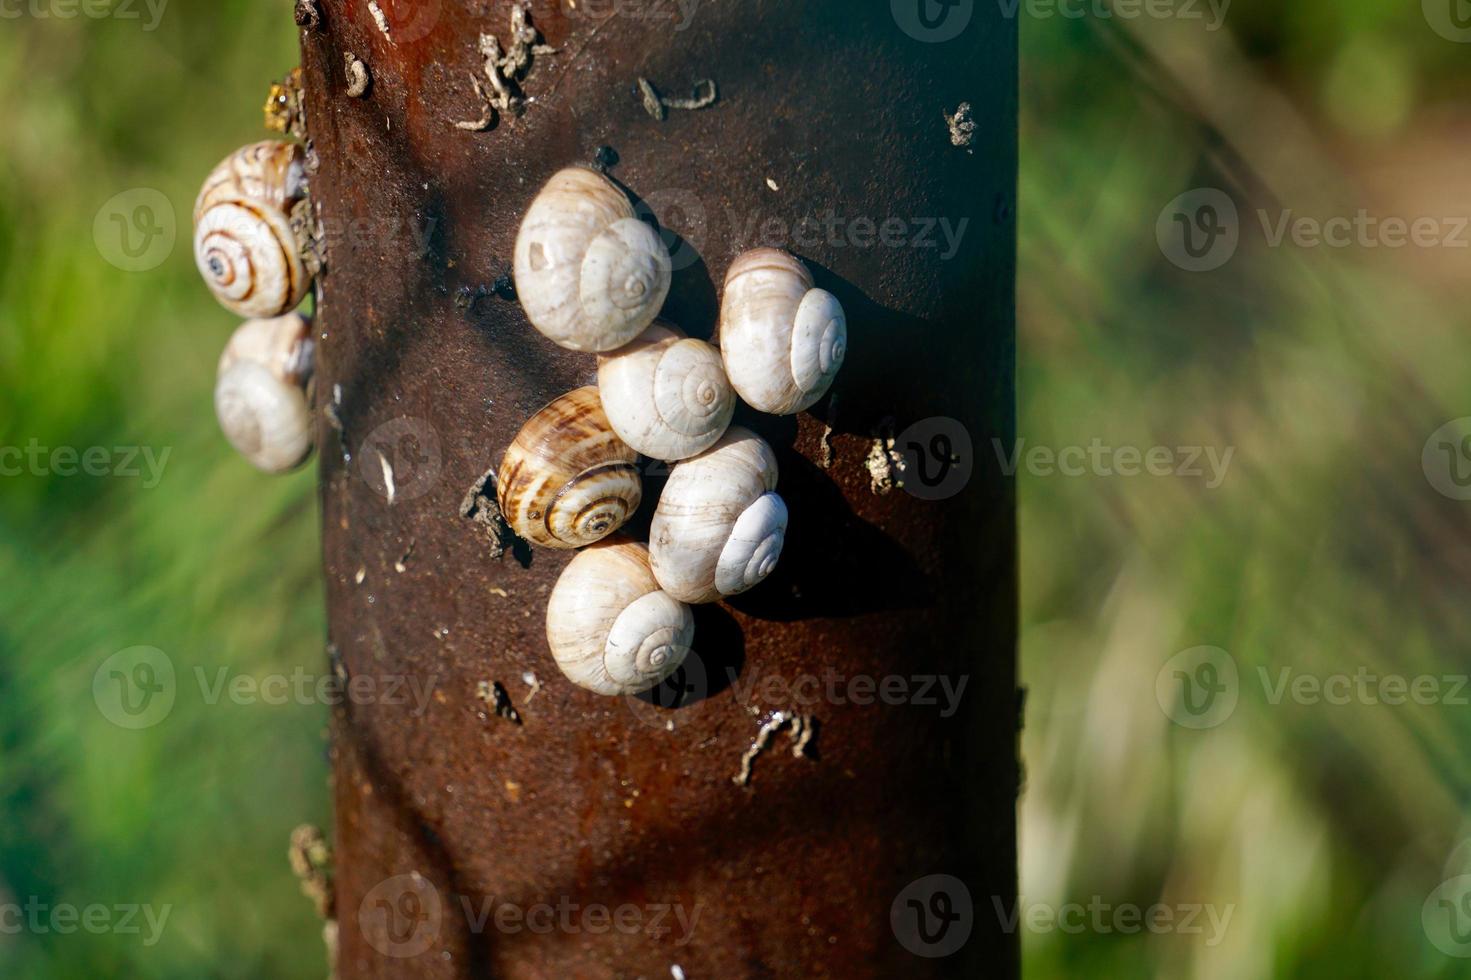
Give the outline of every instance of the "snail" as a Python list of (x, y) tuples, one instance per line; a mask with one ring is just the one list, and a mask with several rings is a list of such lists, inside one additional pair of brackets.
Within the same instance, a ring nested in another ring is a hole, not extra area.
[(683, 602), (702, 603), (743, 592), (765, 579), (774, 569), (782, 549), (788, 518), (786, 505), (776, 493), (777, 462), (769, 446), (755, 434), (741, 427), (731, 427), (713, 447), (700, 455), (674, 465), (659, 501), (650, 527), (650, 553), (654, 575), (664, 591)]
[(674, 461), (687, 458), (708, 449), (726, 430), (734, 413), (736, 399), (722, 365), (720, 353), (708, 343), (687, 337), (671, 325), (659, 320), (629, 344), (598, 358), (598, 387), (604, 409), (615, 432), (636, 451), (655, 460)]
[(305, 392), (313, 371), (314, 344), (310, 336), (310, 320), (294, 313), (268, 320), (248, 320), (238, 328), (227, 345), (219, 363), (214, 403), (220, 426), (230, 443), (256, 467), (271, 474), (289, 471), (304, 461), (312, 449), (311, 413)]
[(533, 416), (522, 428), (506, 452), (498, 472), (497, 489), (501, 513), (514, 531), (526, 540), (545, 547), (567, 549), (591, 544), (618, 529), (637, 509), (641, 499), (641, 478), (636, 465), (637, 453), (617, 436), (604, 413), (596, 386), (587, 386), (562, 395)]
[(561, 574), (550, 595), (547, 610), (546, 634), (554, 659), (566, 677), (582, 688), (604, 695), (633, 695), (656, 687), (680, 666), (689, 652), (695, 627), (691, 609), (661, 590), (651, 570), (648, 546), (638, 542), (616, 540), (599, 543), (578, 553)]
[(800, 261), (784, 251), (764, 246), (744, 253), (733, 261), (726, 278), (720, 317), (719, 341), (728, 375), (738, 395), (754, 408), (770, 414), (794, 414), (811, 406), (825, 394), (842, 364), (846, 348), (846, 316), (833, 294), (813, 287), (812, 275)]
[(654, 320), (670, 289), (672, 262), (661, 238), (649, 225), (637, 219), (628, 197), (611, 180), (591, 170), (573, 167), (555, 173), (533, 201), (519, 229), (512, 259), (517, 295), (533, 327), (556, 343), (572, 350), (600, 352), (616, 349), (633, 340)]
[(249, 145), (232, 154), (211, 172), (195, 204), (195, 255), (198, 268), (219, 302), (242, 317), (271, 317), (286, 313), (299, 304), (309, 287), (313, 275), (304, 256), (304, 233), (299, 230), (301, 219), (292, 216), (306, 196), (305, 157), (300, 145), (279, 141), (268, 141)]

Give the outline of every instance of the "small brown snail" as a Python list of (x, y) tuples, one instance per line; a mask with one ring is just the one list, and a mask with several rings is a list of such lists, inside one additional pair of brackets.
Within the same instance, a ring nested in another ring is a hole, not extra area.
[(524, 425), (504, 455), (497, 477), (498, 498), (503, 517), (517, 534), (536, 545), (565, 549), (589, 545), (618, 529), (637, 509), (641, 499), (641, 479), (636, 465), (637, 453), (615, 434), (603, 409), (596, 386), (586, 386), (563, 395), (542, 409)]
[(740, 397), (759, 411), (780, 415), (793, 414), (811, 406), (826, 393), (843, 362), (846, 351), (846, 317), (836, 297), (824, 290), (814, 288), (811, 274), (801, 262), (782, 250), (762, 247), (736, 257), (727, 274), (721, 308), (719, 342), (729, 379)]
[(246, 146), (227, 157), (208, 177), (195, 205), (195, 255), (198, 268), (219, 302), (242, 317), (271, 317), (286, 313), (299, 304), (309, 287), (313, 275), (304, 256), (305, 247), (298, 205), (306, 199), (305, 155), (300, 145), (281, 141), (267, 141)]
[(691, 609), (661, 590), (651, 571), (648, 548), (641, 543), (617, 540), (595, 544), (575, 556), (560, 576), (548, 601), (546, 631), (553, 657), (565, 676), (579, 686), (603, 695), (632, 695), (654, 688), (676, 670), (688, 655), (695, 628)]
[(769, 446), (751, 431), (733, 426), (710, 450), (674, 466), (662, 493), (650, 529), (651, 564), (658, 583), (670, 595), (684, 602), (703, 603), (743, 592), (765, 579), (775, 568), (783, 546), (788, 517), (786, 505), (774, 491), (778, 478), (776, 459)]
[(737, 402), (722, 365), (720, 353), (708, 343), (688, 337), (669, 324), (659, 320), (629, 344), (598, 358), (598, 387), (603, 406), (615, 432), (636, 451), (655, 460), (674, 461), (688, 458), (712, 446), (727, 429)]
[(578, 351), (607, 351), (623, 346), (639, 335), (655, 319), (671, 287), (671, 259), (657, 232), (637, 218), (628, 197), (607, 178), (589, 169), (573, 167), (555, 173), (533, 201), (519, 229), (512, 259), (517, 295), (533, 327), (558, 344)]
[(313, 370), (314, 343), (310, 335), (310, 320), (294, 312), (274, 319), (245, 321), (234, 333), (219, 361), (214, 403), (220, 426), (232, 446), (257, 468), (270, 473), (286, 472), (303, 463), (313, 449), (312, 420), (306, 392)]

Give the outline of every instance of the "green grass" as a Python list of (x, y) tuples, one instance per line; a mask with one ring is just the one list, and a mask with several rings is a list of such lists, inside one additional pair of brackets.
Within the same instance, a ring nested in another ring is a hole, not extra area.
[[(168, 9), (155, 33), (120, 20), (9, 21), (0, 39), (1, 120), (9, 143), (0, 172), (0, 446), (145, 447), (163, 462), (162, 477), (25, 474), (0, 481), (0, 813), (0, 891), (17, 903), (172, 906), (159, 942), (148, 948), (145, 934), (24, 933), (0, 936), (0, 972), (7, 976), (260, 977), (323, 976), (320, 930), (285, 861), (288, 834), (297, 822), (327, 820), (324, 708), (206, 703), (195, 669), (255, 675), (322, 670), (324, 637), (317, 523), (310, 472), (275, 481), (253, 472), (231, 453), (215, 430), (211, 401), (214, 362), (235, 321), (200, 285), (188, 245), (189, 209), (202, 176), (235, 145), (264, 135), (259, 114), (268, 82), (295, 64), (295, 33), (286, 2), (221, 1)], [(132, 732), (112, 725), (93, 702), (93, 674), (109, 655), (137, 644), (164, 650), (178, 673), (178, 697), (170, 715), (154, 727)], [(172, 204), (180, 237), (164, 264), (148, 272), (122, 272), (94, 245), (93, 218), (112, 195), (137, 186), (158, 189)]]

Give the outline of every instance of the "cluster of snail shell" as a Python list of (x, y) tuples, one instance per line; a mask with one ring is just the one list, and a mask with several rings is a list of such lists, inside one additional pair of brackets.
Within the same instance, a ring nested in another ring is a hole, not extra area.
[(308, 291), (315, 275), (304, 227), (307, 194), (305, 156), (301, 145), (272, 139), (242, 147), (223, 160), (208, 176), (194, 206), (194, 252), (199, 271), (220, 304), (246, 320), (234, 333), (220, 359), (215, 390), (216, 415), (227, 440), (253, 465), (268, 473), (282, 473), (298, 467), (309, 457), (313, 447), (310, 393), (315, 351), (309, 318), (294, 311)]
[[(776, 492), (778, 465), (771, 448), (755, 433), (731, 424), (738, 397), (762, 413), (794, 414), (816, 403), (828, 390), (845, 356), (846, 318), (835, 296), (817, 287), (803, 263), (777, 248), (757, 248), (736, 258), (725, 280), (717, 347), (656, 318), (671, 287), (672, 261), (658, 233), (637, 217), (627, 195), (605, 175), (575, 166), (554, 174), (531, 203), (518, 232), (512, 263), (517, 295), (532, 326), (564, 348), (597, 354), (597, 383), (562, 395), (533, 416), (510, 444), (496, 473), (500, 509), (512, 530), (535, 546), (580, 550), (560, 576), (547, 603), (547, 640), (559, 668), (574, 684), (604, 695), (629, 695), (655, 688), (678, 668), (690, 650), (694, 628), (690, 606), (745, 592), (770, 576), (780, 557), (788, 521), (787, 506)], [(654, 512), (648, 544), (611, 536), (637, 511), (642, 498), (639, 456), (674, 464)]]

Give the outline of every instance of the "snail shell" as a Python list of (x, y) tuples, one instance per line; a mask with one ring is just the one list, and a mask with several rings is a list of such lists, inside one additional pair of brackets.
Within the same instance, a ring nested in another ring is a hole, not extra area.
[(846, 351), (846, 317), (836, 297), (824, 290), (814, 288), (811, 274), (801, 262), (782, 250), (762, 247), (736, 257), (727, 274), (721, 310), (719, 341), (729, 379), (740, 397), (757, 410), (777, 415), (793, 414), (811, 406), (826, 393), (843, 362)]
[(503, 458), (497, 477), (499, 503), (503, 517), (517, 534), (536, 545), (552, 548), (575, 548), (593, 543), (618, 529), (637, 509), (641, 499), (641, 479), (636, 465), (637, 453), (617, 436), (604, 413), (596, 386), (586, 386), (563, 395), (542, 409), (523, 426)]
[(303, 298), (313, 278), (303, 257), (303, 242), (294, 227), (291, 213), (306, 196), (305, 153), (299, 145), (276, 140), (246, 146), (227, 158), (209, 174), (194, 209), (196, 263), (207, 284), (224, 306), (242, 317), (272, 317), (293, 309)]
[(314, 369), (315, 345), (310, 333), (311, 323), (309, 318), (294, 312), (279, 317), (245, 321), (232, 335), (220, 359), (217, 374), (222, 375), (238, 361), (254, 361), (267, 367), (281, 379), (304, 389)]
[(296, 313), (274, 319), (247, 321), (235, 332), (220, 359), (215, 392), (215, 407), (220, 426), (232, 446), (257, 468), (270, 473), (287, 472), (304, 462), (312, 450), (311, 413), (305, 392), (313, 369), (314, 344), (310, 338), (310, 321)]
[(627, 196), (606, 177), (585, 168), (567, 168), (554, 175), (533, 201), (521, 225), (514, 248), (513, 267), (517, 295), (533, 327), (558, 344), (578, 351), (609, 351), (634, 340), (654, 319), (666, 298), (671, 282), (671, 259), (657, 232), (636, 217)]
[(577, 554), (562, 573), (550, 594), (547, 612), (547, 638), (554, 658), (562, 672), (578, 686), (603, 695), (635, 695), (658, 685), (678, 668), (689, 652), (695, 625), (690, 608), (661, 591), (651, 571), (648, 548), (640, 542), (611, 541), (597, 544)]
[(650, 529), (650, 555), (655, 577), (664, 591), (683, 602), (702, 603), (743, 592), (765, 579), (775, 568), (783, 546), (788, 517), (786, 505), (776, 493), (777, 462), (769, 446), (752, 432), (733, 426), (709, 451), (674, 466), (662, 493)]
[(668, 461), (681, 460), (700, 453), (715, 443), (728, 428), (737, 402), (722, 365), (720, 353), (708, 343), (688, 337), (662, 320), (651, 326), (632, 342), (598, 359), (598, 386), (603, 406), (615, 432), (636, 451), (650, 458)]

